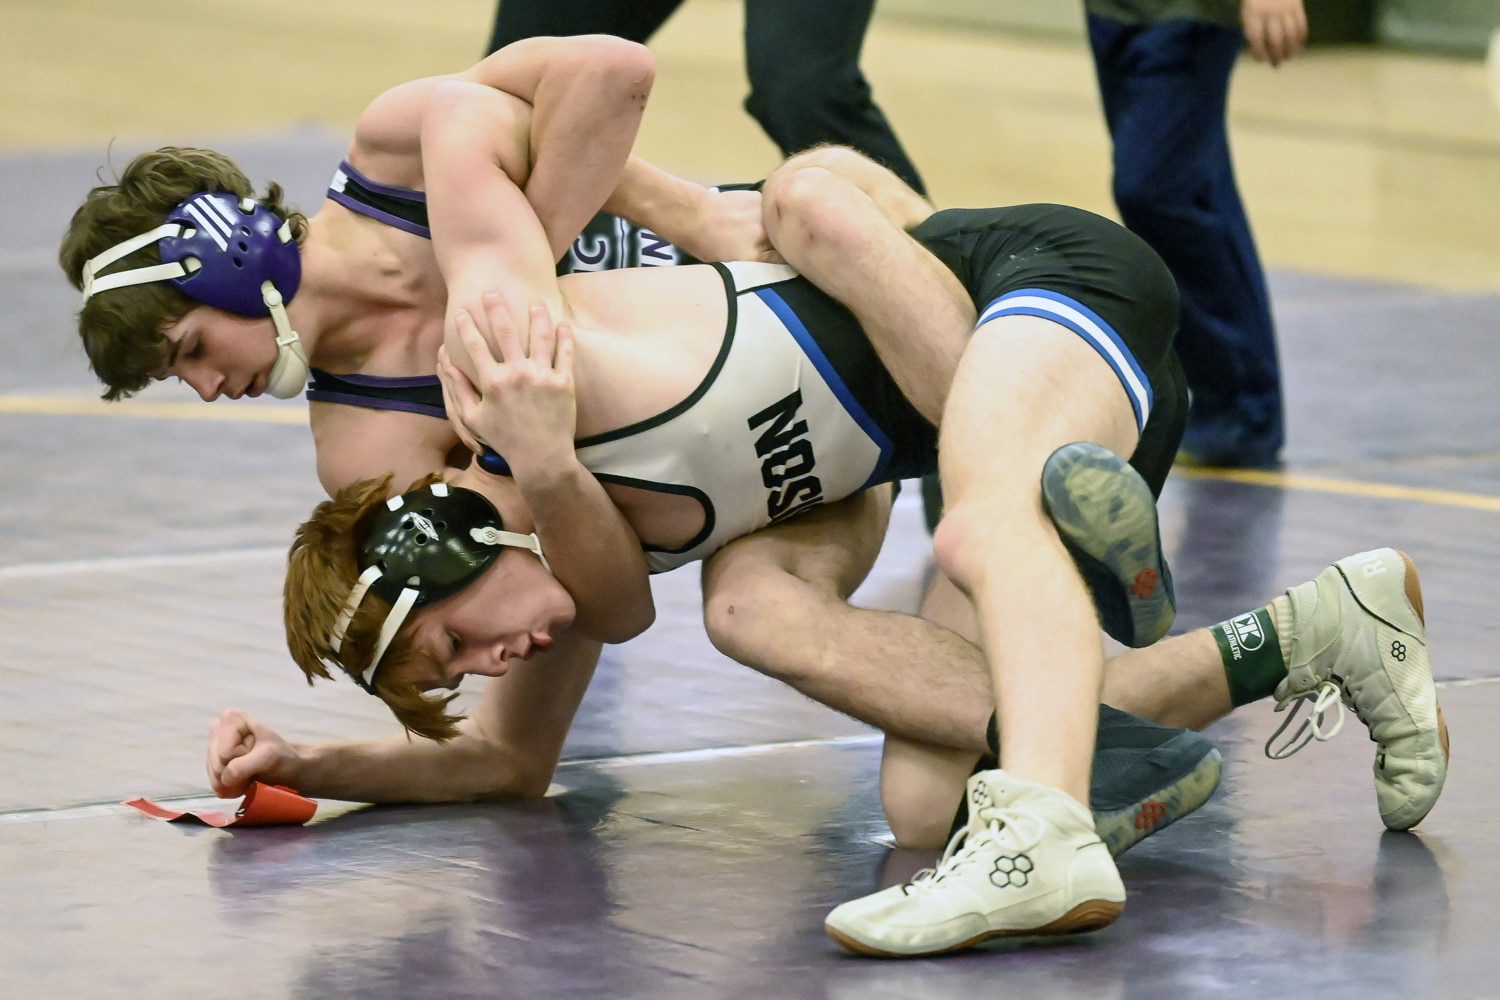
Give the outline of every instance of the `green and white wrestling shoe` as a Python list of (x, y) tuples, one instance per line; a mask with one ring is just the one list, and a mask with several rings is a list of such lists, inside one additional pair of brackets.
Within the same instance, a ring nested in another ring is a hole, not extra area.
[(1161, 550), (1155, 498), (1145, 480), (1124, 459), (1098, 444), (1075, 441), (1056, 450), (1045, 463), (1041, 479), (1043, 505), (1091, 592), (1105, 632), (1122, 644), (1135, 648), (1148, 646), (1165, 636), (1175, 619), (1175, 596), (1169, 569)]
[(959, 950), (996, 937), (1080, 932), (1104, 927), (1116, 919), (1124, 907), (1125, 890), (1109, 851), (1096, 834), (1090, 812), (1066, 793), (1049, 787), (1016, 780), (998, 769), (972, 775), (967, 785), (968, 824), (954, 836), (935, 868), (924, 870), (908, 882), (838, 906), (824, 920), (828, 934), (850, 951), (877, 956), (921, 956)]
[[(1296, 702), (1293, 712), (1266, 744), (1266, 754), (1276, 760), (1292, 755), (1312, 740), (1329, 740), (1341, 730), (1345, 705), (1367, 726), (1377, 749), (1373, 771), (1380, 815), (1390, 830), (1408, 830), (1427, 815), (1443, 790), (1449, 755), (1448, 735), (1428, 660), (1420, 583), (1415, 565), (1404, 553), (1387, 548), (1357, 554), (1336, 562), (1312, 581), (1291, 589), (1276, 604), (1278, 618), (1291, 625), (1278, 630), (1291, 638), (1283, 648), (1289, 673), (1275, 689), (1278, 713)], [(1312, 702), (1311, 713), (1281, 749), (1270, 746), (1291, 725), (1304, 701)], [(1326, 712), (1338, 712), (1332, 727), (1325, 725)]]

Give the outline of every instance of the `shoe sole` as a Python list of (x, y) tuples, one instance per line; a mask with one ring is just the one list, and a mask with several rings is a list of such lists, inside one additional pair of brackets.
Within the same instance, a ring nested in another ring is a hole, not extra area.
[[(1404, 551), (1397, 549), (1396, 553), (1402, 560), (1405, 572), (1404, 582), (1405, 594), (1423, 627), (1425, 644), (1425, 613), (1418, 570), (1414, 562)], [(1450, 759), (1449, 734), (1442, 708), (1434, 686), (1434, 700), (1439, 731), (1439, 740), (1445, 763), (1445, 772)], [(1441, 794), (1441, 786), (1428, 809), (1404, 825), (1387, 827), (1393, 830), (1407, 830), (1419, 824), (1430, 812)]]
[(1219, 785), (1222, 777), (1222, 754), (1215, 748), (1210, 748), (1188, 775), (1147, 797), (1122, 808), (1093, 812), (1096, 832), (1113, 857), (1117, 857), (1142, 840), (1196, 811), (1210, 799)]
[(1124, 910), (1124, 901), (1089, 900), (1079, 904), (1057, 919), (1037, 928), (1023, 929), (998, 929), (985, 932), (965, 940), (935, 949), (908, 952), (889, 951), (866, 944), (825, 923), (825, 929), (830, 937), (851, 952), (872, 957), (893, 958), (917, 957), (944, 954), (973, 947), (987, 941), (1001, 938), (1082, 933), (1103, 928), (1114, 922)]
[(1175, 618), (1175, 597), (1169, 568), (1162, 554), (1154, 495), (1136, 470), (1112, 451), (1088, 442), (1076, 442), (1057, 449), (1045, 463), (1041, 479), (1043, 505), (1089, 588), (1106, 634), (1132, 649), (1148, 646), (1166, 635)]

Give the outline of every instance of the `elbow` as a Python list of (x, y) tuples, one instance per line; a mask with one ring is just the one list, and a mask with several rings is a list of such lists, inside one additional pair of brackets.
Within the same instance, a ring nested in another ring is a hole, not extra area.
[(654, 55), (646, 45), (609, 35), (593, 36), (599, 49), (588, 61), (590, 65), (598, 68), (618, 78), (637, 82), (649, 90), (654, 81), (655, 71)]
[(632, 612), (622, 624), (622, 637), (614, 641), (623, 642), (635, 638), (651, 627), (655, 620), (655, 610), (654, 603), (648, 595), (643, 602), (639, 602)]
[(476, 148), (476, 139), (496, 133), (495, 102), (500, 93), (492, 89), (461, 80), (445, 80), (436, 84), (422, 106), (419, 131), (424, 167), (460, 156)]
[(617, 642), (623, 642), (638, 636), (647, 630), (654, 622), (656, 613), (648, 576), (643, 581), (643, 588), (633, 601), (629, 603), (628, 611), (622, 615), (621, 629), (624, 634)]
[(655, 608), (649, 594), (645, 600), (636, 602), (626, 609), (617, 605), (610, 608), (607, 613), (595, 616), (578, 631), (588, 638), (604, 644), (620, 644), (635, 638), (645, 632), (655, 622)]
[(477, 88), (470, 82), (459, 80), (444, 80), (435, 84), (422, 107), (422, 123), (425, 129), (447, 122), (473, 104)]
[(575, 78), (592, 79), (601, 92), (618, 96), (632, 106), (643, 110), (654, 83), (655, 73), (654, 56), (645, 45), (608, 35), (594, 35), (578, 39), (571, 71)]
[[(452, 796), (454, 800), (476, 802), (498, 802), (537, 799), (544, 797), (550, 788), (558, 761), (557, 756), (538, 752), (533, 748), (512, 743), (498, 744), (478, 736), (483, 748), (478, 758), (481, 774), (461, 795)], [(461, 730), (472, 725), (472, 720), (460, 724)]]

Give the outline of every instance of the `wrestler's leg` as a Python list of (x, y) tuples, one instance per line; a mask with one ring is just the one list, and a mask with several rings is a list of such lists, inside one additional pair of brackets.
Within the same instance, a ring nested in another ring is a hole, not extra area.
[(876, 893), (836, 907), (824, 922), (831, 936), (851, 950), (882, 955), (923, 955), (955, 950), (995, 936), (1075, 932), (1111, 923), (1124, 908), (1125, 889), (1087, 808), (1104, 660), (1093, 599), (1041, 501), (1039, 482), (1047, 458), (1065, 444), (1087, 440), (1118, 454), (1130, 454), (1139, 436), (1135, 412), (1113, 369), (1080, 335), (1048, 318), (1010, 314), (981, 324), (965, 349), (941, 418), (940, 471), (947, 508), (933, 539), (939, 566), (973, 601), (996, 695), (1002, 770), (982, 771), (969, 779), (964, 834), (943, 857), (933, 878)]
[[(888, 735), (883, 744), (880, 784), (882, 804), (895, 842), (905, 848), (941, 849), (950, 836), (956, 810), (962, 800), (966, 780), (973, 771), (979, 756), (970, 750), (943, 747)], [(978, 636), (972, 604), (939, 572), (933, 571), (918, 614), (940, 624), (969, 641)], [(975, 646), (976, 670), (982, 673), (986, 670)]]
[(1135, 413), (1115, 371), (1088, 342), (1066, 327), (1041, 317), (1007, 315), (980, 326), (965, 352), (944, 411), (939, 463), (947, 509), (935, 537), (935, 552), (946, 574), (974, 599), (993, 683), (1000, 694), (1001, 756), (1013, 778), (1062, 789), (1086, 804), (1096, 713), (1102, 683), (1103, 653), (1093, 601), (1041, 503), (1038, 485), (1045, 460), (1058, 448), (1073, 441), (1091, 441), (1119, 454), (1131, 454), (1138, 436)]
[(993, 700), (983, 659), (975, 647), (944, 627), (908, 614), (851, 607), (846, 601), (871, 567), (882, 543), (889, 514), (891, 489), (883, 488), (860, 494), (732, 542), (704, 564), (703, 581), (705, 626), (716, 647), (732, 658), (787, 683), (808, 696), (898, 737), (981, 752)]
[[(901, 846), (937, 848), (947, 840), (956, 808), (983, 742), (984, 715), (992, 704), (984, 661), (976, 647), (954, 640), (977, 635), (969, 599), (936, 573), (917, 617), (850, 608), (846, 601), (873, 564), (885, 527), (888, 505), (883, 492), (841, 503), (739, 541), (716, 557), (705, 573), (705, 616), (712, 639), (727, 654), (853, 716), (888, 729), (882, 758), (881, 797), (891, 831)], [(1193, 811), (1213, 789), (1218, 762), (1206, 740), (1155, 730), (1116, 714), (1100, 722), (1098, 786), (1091, 793), (1099, 828), (1113, 852), (1125, 849), (1153, 830)], [(1146, 799), (1165, 806), (1155, 824), (1142, 827), (1135, 821), (1136, 804)], [(1131, 673), (1173, 685), (1173, 674), (1146, 666)], [(933, 732), (947, 732), (961, 748), (934, 744)], [(1131, 762), (1149, 752), (1153, 765), (1138, 773)], [(1202, 664), (1184, 664), (1181, 676), (1192, 677)], [(1222, 676), (1210, 643), (1208, 667)], [(900, 657), (887, 654), (898, 646), (910, 650)], [(947, 650), (952, 659), (939, 661), (937, 650)]]
[[(993, 701), (984, 660), (977, 648), (934, 622), (973, 626), (967, 599), (954, 588), (931, 588), (918, 616), (853, 608), (846, 602), (873, 565), (885, 535), (892, 490), (881, 487), (733, 542), (705, 564), (703, 583), (705, 621), (710, 638), (724, 654), (787, 683), (806, 695), (886, 731), (880, 781), (882, 804), (894, 838), (904, 847), (938, 848), (946, 841), (965, 781), (985, 744), (985, 732)], [(946, 739), (953, 747), (932, 742)]]
[(852, 311), (909, 402), (936, 427), (941, 420), (944, 401), (977, 314), (970, 296), (952, 272), (904, 231), (874, 194), (835, 163), (819, 162), (814, 153), (792, 158), (771, 174), (763, 188), (763, 214), (768, 237), (787, 262)]
[(1149, 647), (1125, 651), (1106, 662), (1101, 697), (1103, 702), (1162, 725), (1200, 730), (1228, 714), (1234, 707), (1218, 649), (1207, 628), (1167, 638)]

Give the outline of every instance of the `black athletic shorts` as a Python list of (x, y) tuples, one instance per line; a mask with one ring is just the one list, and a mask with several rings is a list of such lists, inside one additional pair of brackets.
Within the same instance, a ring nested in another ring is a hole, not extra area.
[(1158, 496), (1171, 466), (1184, 430), (1188, 398), (1185, 379), (1172, 343), (1179, 321), (1179, 299), (1175, 282), (1162, 260), (1144, 241), (1117, 223), (1080, 209), (1044, 203), (991, 209), (956, 209), (939, 211), (910, 232), (963, 282), (980, 314), (980, 325), (1001, 315), (1039, 315), (1072, 329), (1092, 345), (1115, 371), (1136, 412), (1140, 440), (1130, 461)]

